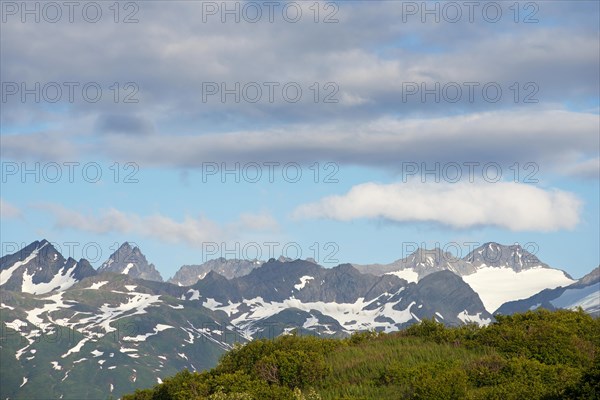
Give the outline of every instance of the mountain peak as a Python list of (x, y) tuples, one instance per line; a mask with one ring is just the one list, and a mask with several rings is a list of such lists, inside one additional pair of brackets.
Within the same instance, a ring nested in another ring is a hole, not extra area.
[(488, 242), (469, 253), (464, 259), (466, 262), (473, 265), (477, 268), (488, 267), (499, 267), (510, 268), (517, 272), (533, 268), (550, 268), (548, 265), (542, 262), (533, 254), (518, 244), (508, 245), (504, 245), (494, 242)]
[(123, 274), (136, 278), (162, 282), (163, 280), (160, 274), (156, 269), (154, 265), (149, 263), (144, 255), (138, 247), (132, 247), (129, 242), (125, 242), (99, 267), (98, 272), (111, 272)]
[(455, 259), (455, 258), (451, 253), (445, 252), (441, 249), (437, 247), (430, 249), (420, 247), (406, 258), (405, 260), (411, 260), (411, 262), (422, 263), (433, 265), (441, 263)]
[(189, 286), (193, 285), (199, 280), (204, 278), (211, 271), (217, 272), (227, 279), (231, 279), (249, 274), (253, 270), (263, 264), (263, 261), (257, 260), (227, 259), (223, 257), (215, 259), (209, 260), (199, 265), (183, 265), (168, 282), (181, 286)]
[(38, 294), (42, 294), (57, 290), (61, 291), (66, 289), (85, 277), (95, 275), (96, 271), (88, 264), (81, 265), (71, 257), (65, 259), (47, 239), (34, 242), (13, 254), (8, 254), (0, 259), (0, 285), (3, 289)]

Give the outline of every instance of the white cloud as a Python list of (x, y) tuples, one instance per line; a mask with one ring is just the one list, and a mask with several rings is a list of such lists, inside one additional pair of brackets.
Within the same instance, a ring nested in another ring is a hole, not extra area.
[(460, 229), (482, 226), (494, 226), (515, 231), (553, 231), (573, 228), (578, 224), (581, 205), (580, 200), (570, 193), (557, 190), (545, 190), (529, 185), (510, 182), (486, 183), (459, 183), (455, 184), (410, 182), (389, 184), (367, 183), (355, 186), (346, 194), (326, 197), (316, 202), (299, 206), (292, 214), (297, 218), (325, 218), (343, 221), (348, 221), (361, 218), (376, 219), (380, 218), (397, 222), (433, 222)]
[(0, 199), (0, 216), (2, 219), (17, 218), (18, 218), (22, 216), (21, 210), (17, 207), (8, 202), (1, 198)]
[(201, 247), (202, 243), (229, 240), (236, 236), (238, 231), (251, 232), (275, 230), (278, 226), (274, 218), (266, 213), (255, 214), (247, 213), (241, 215), (237, 221), (221, 225), (203, 216), (194, 217), (186, 216), (181, 221), (159, 214), (143, 216), (133, 213), (128, 213), (112, 208), (95, 215), (83, 213), (68, 209), (60, 205), (46, 203), (35, 206), (48, 211), (55, 217), (55, 226), (60, 229), (70, 229), (97, 234), (105, 234), (116, 233), (145, 236), (169, 243), (184, 243), (193, 247)]

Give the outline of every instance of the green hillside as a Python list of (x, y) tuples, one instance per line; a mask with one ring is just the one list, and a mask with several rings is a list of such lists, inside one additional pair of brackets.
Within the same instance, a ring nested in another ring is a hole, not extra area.
[(496, 322), (486, 327), (471, 325), (449, 328), (433, 321), (424, 321), (403, 331), (391, 334), (375, 333), (360, 333), (346, 339), (327, 339), (295, 335), (280, 336), (274, 340), (256, 340), (232, 350), (224, 355), (215, 369), (201, 373), (181, 372), (150, 389), (138, 390), (133, 394), (124, 396), (122, 400), (167, 400), (212, 399), (216, 400), (319, 399), (503, 399), (600, 399), (600, 321), (580, 311), (548, 311), (540, 310), (509, 316), (498, 316)]

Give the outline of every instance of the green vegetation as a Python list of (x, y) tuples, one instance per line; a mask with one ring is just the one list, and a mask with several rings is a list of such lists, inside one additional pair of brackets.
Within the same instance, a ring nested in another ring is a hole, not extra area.
[(449, 328), (432, 320), (426, 320), (403, 331), (390, 334), (367, 332), (355, 334), (345, 339), (325, 339), (292, 335), (278, 337), (274, 340), (260, 339), (235, 348), (223, 356), (218, 366), (210, 371), (195, 373), (184, 370), (151, 389), (138, 390), (133, 394), (124, 396), (122, 400), (180, 400), (199, 399), (222, 400), (245, 400), (290, 399), (294, 400), (387, 399), (600, 399), (600, 321), (580, 311), (537, 311), (498, 317), (496, 322), (486, 327), (471, 325)]

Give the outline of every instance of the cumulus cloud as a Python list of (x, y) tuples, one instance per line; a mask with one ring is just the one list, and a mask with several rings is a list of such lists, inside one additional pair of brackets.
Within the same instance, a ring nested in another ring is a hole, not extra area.
[(437, 223), (453, 228), (460, 229), (484, 226), (493, 226), (508, 229), (512, 231), (554, 231), (574, 228), (579, 221), (581, 201), (571, 193), (557, 190), (545, 190), (534, 186), (510, 182), (486, 183), (456, 183), (458, 184), (409, 182), (389, 184), (367, 183), (355, 186), (346, 194), (326, 197), (316, 202), (299, 206), (292, 214), (297, 218), (322, 218), (345, 221), (363, 218), (370, 219), (383, 219), (396, 222), (422, 222)]
[(17, 218), (21, 217), (23, 215), (22, 214), (21, 210), (17, 207), (1, 198), (0, 199), (0, 216), (2, 219)]
[(97, 214), (89, 214), (69, 209), (57, 204), (48, 203), (36, 204), (35, 207), (49, 211), (55, 219), (55, 227), (59, 229), (70, 229), (97, 234), (108, 234), (115, 233), (144, 236), (170, 243), (185, 243), (192, 247), (201, 247), (202, 243), (229, 240), (235, 237), (238, 231), (255, 232), (274, 230), (278, 228), (277, 223), (274, 218), (265, 213), (254, 214), (250, 213), (242, 214), (239, 219), (227, 224), (220, 224), (201, 215), (197, 217), (186, 216), (180, 221), (158, 213), (144, 216), (133, 213), (128, 213), (112, 208), (103, 211)]

